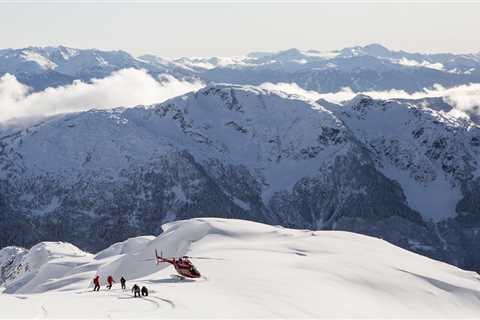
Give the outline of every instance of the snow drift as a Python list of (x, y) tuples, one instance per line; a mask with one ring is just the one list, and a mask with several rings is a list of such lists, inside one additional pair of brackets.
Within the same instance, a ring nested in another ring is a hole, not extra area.
[[(42, 243), (32, 248), (22, 261), (29, 270), (4, 284), (4, 294), (0, 294), (0, 317), (124, 317), (152, 318), (165, 317), (374, 317), (476, 317), (480, 312), (480, 282), (476, 274), (406, 251), (379, 239), (346, 232), (295, 230), (239, 220), (205, 218), (174, 222), (163, 226), (165, 231), (158, 237), (139, 237), (117, 244), (93, 256), (65, 243)], [(152, 259), (155, 248), (167, 256), (178, 256), (186, 254), (204, 258), (193, 261), (203, 275), (200, 280), (179, 280), (171, 277), (173, 270), (169, 265), (156, 266)], [(125, 275), (129, 287), (136, 283), (148, 286), (151, 294), (147, 299), (135, 300), (128, 291), (121, 291), (116, 283), (111, 291), (91, 292), (91, 278), (98, 273), (103, 281), (110, 274), (116, 279)]]

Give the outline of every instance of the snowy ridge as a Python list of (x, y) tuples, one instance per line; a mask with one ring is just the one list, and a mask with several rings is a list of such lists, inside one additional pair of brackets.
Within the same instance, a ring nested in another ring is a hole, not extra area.
[[(69, 249), (63, 244), (47, 244), (51, 251), (64, 254), (42, 263), (41, 269), (52, 271), (47, 275), (40, 272), (21, 287), (14, 288), (15, 281), (6, 284), (5, 291), (11, 294), (0, 294), (1, 317), (32, 317), (43, 314), (49, 317), (70, 317), (73, 309), (77, 317), (140, 317), (144, 318), (173, 317), (363, 317), (474, 317), (479, 314), (480, 284), (476, 274), (414, 254), (377, 239), (345, 232), (295, 230), (232, 219), (194, 219), (167, 224), (164, 228), (165, 232), (155, 238), (140, 238), (135, 250), (101, 259)], [(192, 260), (203, 275), (203, 279), (182, 281), (171, 277), (172, 267), (165, 265), (156, 266), (151, 259), (155, 249), (162, 250), (165, 256), (189, 255), (210, 258)], [(148, 286), (151, 295), (143, 301), (132, 300), (129, 291), (122, 292), (115, 283), (111, 292), (103, 289), (98, 293), (91, 292), (91, 279), (97, 273), (104, 279), (111, 274), (117, 281), (121, 275), (126, 276), (128, 288), (135, 283)], [(61, 265), (70, 265), (68, 273), (57, 267)], [(26, 255), (33, 261), (33, 256), (34, 252)], [(136, 239), (128, 239), (129, 243), (136, 243)], [(42, 293), (31, 296), (31, 292)]]
[(8, 247), (1, 250), (0, 254), (6, 258), (0, 265), (2, 272), (2, 284), (8, 284), (11, 291), (20, 291), (33, 292), (37, 286), (41, 286), (44, 282), (61, 276), (71, 270), (72, 265), (67, 263), (57, 263), (59, 259), (63, 260), (69, 258), (78, 259), (82, 261), (91, 255), (84, 252), (69, 243), (55, 242), (42, 242), (34, 246), (28, 250), (20, 248)]

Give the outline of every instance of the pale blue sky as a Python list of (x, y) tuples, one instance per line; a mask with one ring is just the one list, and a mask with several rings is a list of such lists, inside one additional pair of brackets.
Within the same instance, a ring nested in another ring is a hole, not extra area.
[(394, 49), (425, 52), (479, 52), (480, 3), (432, 3), (419, 4), (405, 3), (386, 4), (376, 3), (296, 3), (260, 4), (256, 3), (230, 4), (226, 3), (136, 4), (107, 4), (103, 3), (77, 4), (31, 4), (0, 3), (0, 48), (29, 46), (62, 45), (82, 48), (121, 49), (137, 54), (151, 53), (166, 56), (180, 56), (239, 55), (254, 51), (270, 51), (291, 48), (327, 50), (371, 43), (380, 43)]

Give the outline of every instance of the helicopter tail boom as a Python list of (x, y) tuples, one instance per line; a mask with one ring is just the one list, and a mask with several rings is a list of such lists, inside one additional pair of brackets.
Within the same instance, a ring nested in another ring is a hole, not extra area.
[(158, 252), (159, 251), (155, 250), (155, 254), (156, 262), (157, 265), (164, 262), (173, 264), (173, 261), (166, 258), (163, 258), (163, 253), (162, 251), (159, 257)]

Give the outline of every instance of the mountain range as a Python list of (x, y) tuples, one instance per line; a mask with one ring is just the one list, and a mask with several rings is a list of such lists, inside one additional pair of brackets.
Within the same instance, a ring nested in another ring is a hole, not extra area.
[(321, 92), (335, 92), (345, 87), (350, 87), (354, 92), (363, 91), (399, 89), (409, 92), (419, 91), (437, 84), (448, 87), (480, 81), (480, 54), (424, 54), (390, 50), (378, 44), (373, 44), (361, 47), (353, 47), (335, 51), (323, 51), (290, 49), (278, 52), (254, 52), (245, 56), (229, 57), (195, 57), (167, 58), (154, 55), (144, 55), (135, 57), (123, 51), (103, 51), (95, 49), (78, 49), (63, 47), (33, 47), (18, 49), (0, 49), (0, 75), (7, 73), (15, 75), (20, 81), (36, 90), (42, 90), (48, 87), (69, 84), (78, 79), (88, 81), (93, 78), (102, 78), (117, 70), (127, 68), (146, 69), (151, 75), (168, 74), (184, 79), (200, 79), (207, 82), (257, 85), (266, 82), (293, 82), (305, 89)]
[(300, 229), (353, 231), (382, 238), (404, 248), (468, 269), (480, 268), (480, 156), (480, 127), (476, 121), (439, 98), (382, 100), (363, 95), (339, 104), (323, 100), (311, 101), (298, 96), (256, 86), (265, 81), (294, 82), (305, 88), (325, 92), (348, 86), (356, 90), (391, 89), (414, 91), (437, 83), (447, 86), (474, 82), (480, 79), (480, 55), (426, 55), (392, 51), (377, 45), (326, 52), (289, 50), (278, 53), (254, 53), (245, 57), (164, 59), (152, 56), (133, 57), (126, 53), (64, 48), (34, 48), (0, 51), (0, 72), (11, 73), (34, 90), (70, 83), (74, 79), (90, 80), (124, 68), (142, 68), (153, 74), (167, 73), (183, 79), (200, 79), (208, 84), (205, 88), (154, 105), (88, 111), (50, 116), (25, 126), (2, 128), (0, 134), (0, 247), (15, 245), (28, 247), (40, 241), (51, 240), (69, 241), (84, 250), (97, 251), (130, 237), (147, 234), (160, 234), (163, 222), (198, 217), (239, 218)]

